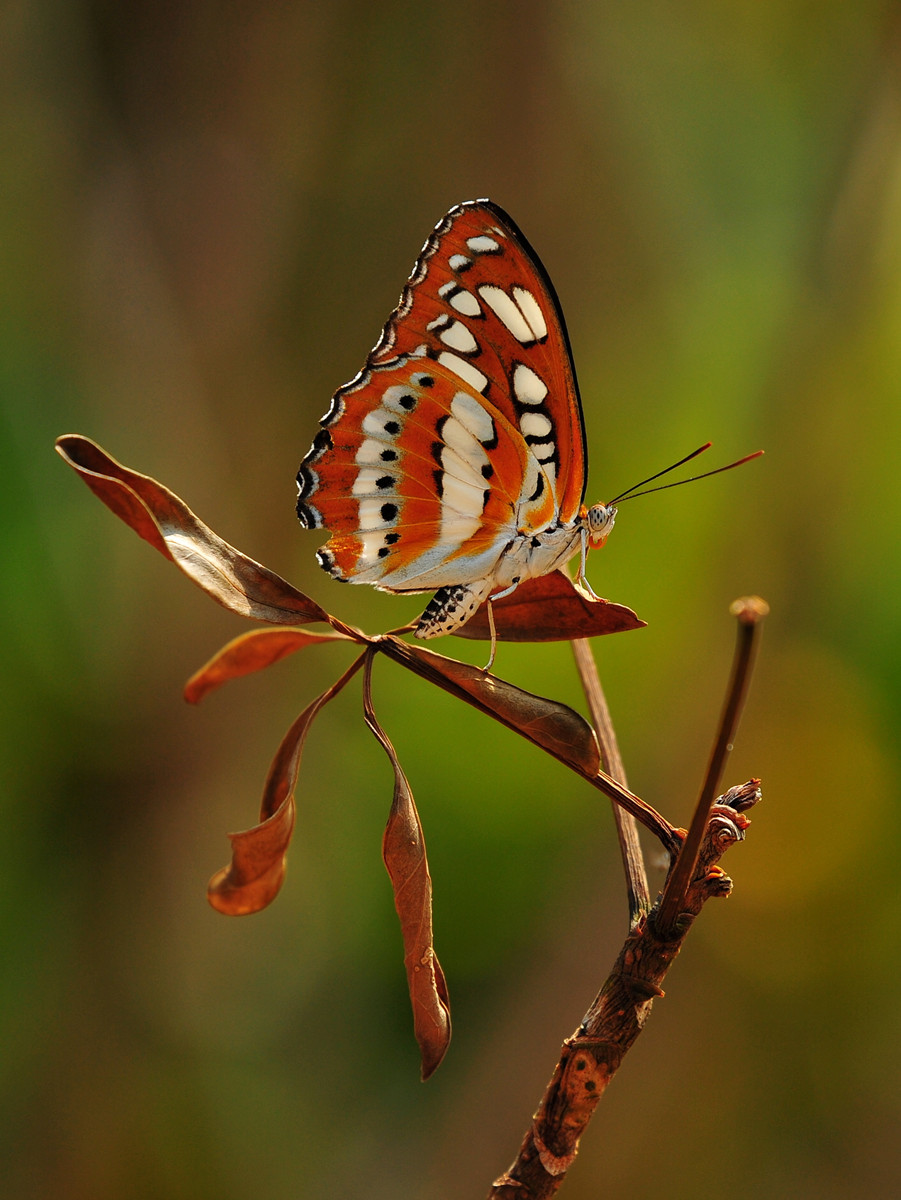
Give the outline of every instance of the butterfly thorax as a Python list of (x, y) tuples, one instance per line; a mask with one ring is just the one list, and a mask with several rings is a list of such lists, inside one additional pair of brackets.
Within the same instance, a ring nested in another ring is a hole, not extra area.
[(464, 625), (481, 605), (492, 595), (496, 597), (514, 591), (523, 580), (540, 577), (565, 564), (579, 551), (585, 526), (581, 516), (575, 521), (536, 532), (518, 532), (506, 545), (491, 570), (484, 578), (439, 589), (423, 613), (416, 629), (416, 637), (429, 638), (452, 633)]
[(540, 577), (564, 566), (577, 552), (582, 554), (578, 578), (584, 582), (584, 558), (588, 545), (597, 548), (605, 542), (615, 521), (616, 509), (612, 506), (596, 505), (589, 509), (582, 508), (574, 521), (557, 525), (537, 532), (521, 531), (505, 546), (492, 571), (487, 577), (471, 583), (441, 588), (427, 607), (416, 628), (416, 636), (424, 639), (452, 633), (466, 623), (484, 601), (513, 591), (523, 580)]
[[(504, 549), (492, 573), (493, 589), (511, 588), (526, 579), (539, 577), (565, 565), (575, 554), (590, 546), (596, 549), (604, 544), (615, 522), (616, 508), (599, 504), (588, 509), (582, 507), (575, 520), (565, 523), (561, 522), (540, 531), (520, 530), (517, 535)], [(583, 560), (580, 564), (580, 577), (584, 567)]]
[(496, 588), (509, 588), (526, 579), (539, 577), (565, 564), (580, 549), (581, 531), (581, 520), (562, 525), (535, 533), (520, 533), (510, 544), (498, 561), (493, 576)]

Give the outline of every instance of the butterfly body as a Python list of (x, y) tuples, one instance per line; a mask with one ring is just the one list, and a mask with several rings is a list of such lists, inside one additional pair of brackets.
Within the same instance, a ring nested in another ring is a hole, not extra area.
[(545, 575), (581, 552), (580, 577), (588, 544), (601, 545), (613, 524), (615, 509), (583, 505), (586, 459), (581, 407), (564, 321), (552, 284), (525, 238), (506, 214), (488, 201), (473, 201), (452, 208), (427, 241), (398, 305), (360, 374), (337, 392), (298, 474), (300, 521), (309, 528), (328, 527), (333, 536), (317, 554), (321, 565), (337, 579), (396, 592), (438, 591), (420, 620), (416, 636), (429, 638), (459, 629), (489, 595), (510, 591), (525, 579)]

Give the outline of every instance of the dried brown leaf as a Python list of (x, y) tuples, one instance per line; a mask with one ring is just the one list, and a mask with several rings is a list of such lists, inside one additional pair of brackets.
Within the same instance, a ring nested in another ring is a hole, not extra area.
[(411, 646), (395, 637), (387, 635), (377, 641), (377, 648), (396, 662), (484, 712), (588, 777), (594, 777), (600, 768), (600, 754), (594, 730), (578, 713), (564, 704), (532, 694), (481, 669), (437, 654), (424, 648)]
[(364, 714), (367, 723), (389, 758), (395, 775), (394, 796), (383, 840), (383, 856), (391, 881), (404, 944), (404, 959), (413, 1014), (415, 1037), (420, 1048), (422, 1079), (427, 1079), (439, 1065), (447, 1050), (451, 1035), (450, 1009), (446, 981), (433, 945), (432, 914), (432, 891), (423, 833), (412, 793), (393, 746), (376, 719), (372, 705), (370, 682), (371, 654), (364, 682)]
[(350, 640), (343, 634), (325, 632), (317, 633), (296, 629), (264, 629), (251, 631), (229, 642), (189, 679), (184, 690), (185, 699), (191, 703), (197, 703), (209, 693), (229, 681), (263, 669), (308, 646), (319, 643)]
[(276, 574), (226, 543), (196, 517), (178, 497), (156, 481), (120, 465), (91, 440), (80, 435), (65, 435), (56, 442), (58, 452), (112, 511), (224, 607), (243, 616), (284, 626), (331, 620), (327, 613), (316, 603)]
[[(544, 576), (524, 581), (510, 595), (491, 603), (498, 641), (537, 642), (586, 638), (644, 627), (645, 623), (628, 607), (601, 599), (594, 600), (579, 590), (565, 572), (557, 570)], [(487, 606), (483, 604), (476, 613), (455, 635), (468, 639), (490, 640)]]
[(270, 768), (264, 788), (259, 824), (250, 829), (229, 835), (232, 846), (232, 862), (212, 877), (208, 886), (208, 898), (213, 907), (226, 915), (244, 915), (264, 909), (280, 891), (285, 872), (285, 857), (293, 831), (295, 816), (294, 796), (304, 743), (311, 724), (322, 707), (338, 693), (363, 664), (365, 653), (355, 661), (335, 684), (310, 704), (293, 723), (280, 745)]

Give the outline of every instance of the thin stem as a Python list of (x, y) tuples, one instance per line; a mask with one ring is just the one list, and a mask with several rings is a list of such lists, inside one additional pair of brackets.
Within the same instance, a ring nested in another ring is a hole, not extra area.
[(411, 632), (417, 628), (418, 621), (413, 621), (399, 627), (390, 630), (383, 636), (398, 636), (405, 633)]
[[(571, 643), (575, 661), (599, 743), (605, 772), (616, 782), (627, 788), (627, 779), (614, 728), (589, 641), (585, 639), (574, 639)], [(613, 799), (612, 806), (626, 879), (631, 927), (650, 909), (650, 896), (645, 867), (635, 818)]]
[(660, 842), (672, 862), (677, 856), (682, 847), (681, 833), (672, 825), (655, 809), (629, 790), (601, 771), (594, 775), (579, 772), (582, 777), (634, 817)]
[(726, 761), (732, 746), (743, 708), (758, 643), (760, 623), (770, 609), (760, 597), (745, 597), (734, 602), (729, 610), (738, 620), (736, 644), (731, 676), (717, 734), (712, 750), (707, 772), (689, 830), (666, 885), (655, 921), (656, 934), (663, 939), (673, 936), (685, 895), (693, 877), (710, 813), (716, 798)]

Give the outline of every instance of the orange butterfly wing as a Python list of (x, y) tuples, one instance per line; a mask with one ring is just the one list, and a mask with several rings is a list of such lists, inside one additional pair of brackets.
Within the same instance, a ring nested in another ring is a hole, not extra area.
[(370, 583), (391, 591), (429, 590), (483, 578), (490, 572), (521, 524), (524, 480), (534, 498), (528, 508), (529, 524), (537, 529), (552, 523), (556, 505), (546, 478), (518, 432), (499, 411), (469, 390), (451, 370), (429, 359), (404, 357), (372, 369), (337, 395), (338, 415), (325, 423), (301, 469), (301, 516), (307, 525), (329, 527), (335, 534), (319, 552), (321, 564), (339, 579)]
[(444, 216), (426, 242), (400, 299), (369, 359), (374, 364), (423, 350), (458, 374), (518, 427), (552, 479), (561, 522), (571, 522), (582, 504), (586, 480), (586, 449), (582, 410), (565, 321), (555, 289), (538, 256), (510, 216), (489, 200), (460, 203)]
[(473, 201), (452, 208), (428, 238), (395, 310), (360, 374), (337, 392), (298, 474), (298, 515), (307, 528), (327, 527), (334, 535), (318, 554), (322, 566), (339, 579), (370, 583), (391, 591), (426, 590), (490, 579), (513, 541), (572, 521), (580, 509), (585, 481), (585, 451), (581, 409), (564, 322), (553, 287), (533, 251), (510, 218), (489, 201)]

